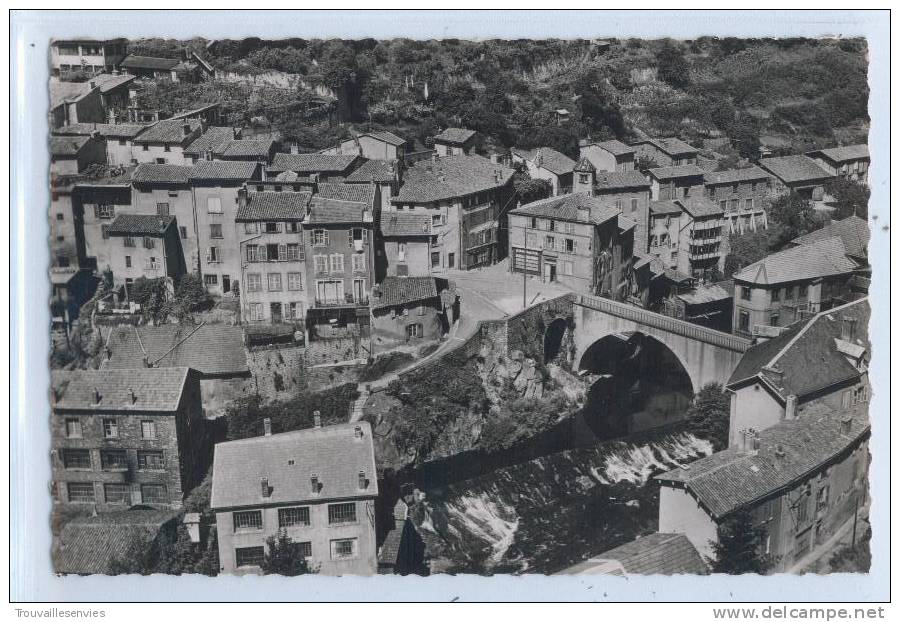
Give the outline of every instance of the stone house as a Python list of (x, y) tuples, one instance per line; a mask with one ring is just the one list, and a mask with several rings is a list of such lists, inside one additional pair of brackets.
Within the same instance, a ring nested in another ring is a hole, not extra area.
[(53, 76), (65, 80), (72, 74), (81, 72), (91, 75), (100, 74), (113, 71), (125, 56), (127, 47), (127, 40), (122, 38), (105, 40), (89, 39), (55, 39), (50, 42), (50, 65)]
[(245, 322), (294, 323), (302, 326), (306, 310), (309, 306), (309, 289), (306, 285), (306, 260), (302, 224), (307, 214), (312, 195), (307, 192), (251, 192), (241, 189), (238, 194), (238, 207), (235, 220), (242, 257), (240, 280), (241, 319)]
[(869, 401), (868, 363), (871, 351), (867, 328), (870, 317), (868, 298), (859, 300), (819, 313), (784, 330), (778, 335), (758, 342), (746, 352), (725, 386), (731, 397), (729, 445), (738, 445), (742, 430), (765, 430), (783, 420), (802, 416), (811, 405), (822, 404), (835, 408), (845, 408)]
[(439, 157), (459, 155), (469, 155), (472, 148), (475, 144), (477, 137), (477, 131), (461, 128), (448, 128), (433, 138), (434, 148)]
[(108, 259), (108, 264), (97, 266), (102, 271), (111, 270), (114, 284), (127, 286), (140, 278), (154, 279), (166, 277), (175, 282), (186, 272), (175, 216), (166, 216), (127, 214), (120, 214), (107, 226), (104, 244), (109, 250), (103, 254)]
[(375, 500), (379, 493), (371, 427), (365, 421), (321, 427), (318, 423), (313, 428), (273, 434), (269, 422), (264, 420), (264, 436), (219, 443), (215, 448), (210, 506), (216, 517), (220, 567), (221, 572), (238, 574), (259, 573), (267, 550), (266, 539), (283, 530), (307, 557), (308, 563), (323, 575), (374, 575), (377, 571)]
[(57, 136), (96, 136), (105, 142), (105, 164), (112, 166), (130, 166), (133, 158), (133, 139), (147, 127), (139, 124), (82, 123), (75, 123), (53, 130), (53, 134)]
[(649, 205), (648, 246), (648, 253), (661, 262), (665, 269), (677, 270), (682, 260), (680, 249), (681, 223), (683, 211), (680, 205), (670, 199), (663, 201), (651, 201)]
[(639, 172), (631, 170), (623, 172), (611, 172), (601, 171), (597, 172), (593, 188), (593, 194), (603, 204), (620, 210), (623, 215), (636, 223), (634, 238), (636, 251), (647, 252), (649, 229), (650, 182)]
[(429, 276), (389, 276), (373, 288), (371, 300), (373, 344), (377, 349), (388, 349), (403, 345), (416, 345), (438, 340), (450, 328), (441, 294), (438, 289), (436, 278)]
[(337, 151), (342, 154), (357, 155), (369, 160), (402, 161), (406, 150), (406, 140), (388, 131), (377, 131), (357, 134), (351, 138), (340, 142)]
[(636, 142), (631, 145), (635, 152), (635, 159), (643, 157), (652, 159), (661, 167), (697, 165), (698, 150), (680, 139), (672, 137), (673, 138), (650, 138)]
[(433, 235), (437, 237), (431, 251), (430, 265), (432, 269), (470, 269), (495, 263), (505, 255), (506, 213), (514, 204), (513, 170), (476, 155), (452, 155), (418, 162), (404, 173), (404, 183), (397, 196), (391, 199), (392, 210), (427, 214), (431, 217)]
[(377, 235), (379, 241), (376, 250), (376, 279), (379, 283), (385, 276), (429, 276), (432, 271), (430, 258), (431, 254), (433, 233), (431, 216), (423, 213), (410, 213), (393, 210), (381, 212), (380, 224)]
[(760, 158), (758, 165), (773, 177), (773, 191), (776, 195), (785, 194), (792, 191), (797, 193), (810, 202), (821, 202), (824, 198), (824, 185), (837, 177), (811, 158), (804, 155), (790, 155), (788, 156)]
[(203, 422), (199, 379), (196, 372), (188, 368), (54, 371), (52, 375), (51, 406), (51, 448), (55, 502), (104, 512), (125, 509), (133, 505), (147, 505), (158, 509), (182, 507), (183, 496), (201, 481), (209, 464), (211, 445)]
[(108, 168), (96, 171), (95, 175), (78, 177), (72, 185), (70, 197), (76, 231), (81, 239), (79, 243), (84, 245), (84, 261), (79, 264), (86, 268), (102, 271), (105, 266), (111, 265), (113, 249), (109, 242), (108, 227), (120, 213), (130, 213), (132, 196), (131, 185), (132, 169)]
[(155, 123), (145, 130), (133, 140), (133, 159), (138, 163), (147, 163), (189, 165), (193, 160), (184, 153), (186, 148), (204, 132), (206, 126), (200, 119), (169, 119)]
[(523, 167), (532, 179), (540, 179), (548, 181), (551, 186), (551, 197), (571, 192), (573, 185), (573, 172), (577, 163), (565, 155), (549, 147), (541, 147), (533, 150), (511, 149), (512, 164)]
[(812, 550), (865, 512), (868, 499), (868, 480), (870, 424), (866, 405), (837, 409), (818, 404), (804, 414), (781, 421), (762, 431), (747, 430), (737, 445), (655, 477), (660, 485), (659, 532), (683, 533), (704, 558), (715, 558), (713, 543), (718, 542), (718, 527), (739, 511), (749, 511), (752, 522), (764, 532), (759, 553), (768, 555), (773, 563), (769, 572), (789, 572), (803, 565)]
[(650, 169), (646, 172), (649, 178), (651, 186), (651, 199), (655, 201), (680, 199), (688, 197), (694, 194), (704, 194), (704, 170), (697, 166), (690, 163), (690, 165), (668, 166)]
[(97, 135), (90, 135), (86, 136), (50, 136), (50, 168), (51, 176), (72, 176), (83, 172), (92, 165), (106, 163), (106, 143)]
[(623, 173), (633, 171), (636, 149), (617, 140), (612, 140), (593, 142), (588, 139), (580, 141), (580, 158), (587, 158), (595, 167), (599, 171), (603, 171)]
[(748, 168), (711, 172), (706, 173), (704, 177), (706, 197), (717, 203), (724, 213), (727, 234), (741, 234), (767, 228), (768, 224), (766, 211), (770, 203), (771, 187), (772, 183), (770, 175), (756, 165)]
[(868, 173), (871, 160), (867, 143), (830, 148), (809, 152), (806, 155), (813, 159), (817, 164), (832, 174), (845, 179), (867, 185), (869, 181)]
[(200, 268), (200, 259), (198, 251), (198, 239), (194, 210), (194, 197), (190, 180), (192, 167), (178, 165), (145, 163), (137, 166), (131, 175), (132, 191), (130, 208), (124, 208), (119, 212), (175, 217), (185, 266), (189, 272), (199, 273)]
[(203, 160), (196, 163), (191, 171), (190, 178), (193, 195), (200, 261), (200, 271), (203, 276), (204, 284), (211, 293), (219, 295), (231, 293), (231, 284), (240, 280), (243, 259), (240, 241), (243, 237), (239, 236), (235, 221), (239, 203), (239, 194), (245, 183), (261, 179), (261, 168), (258, 163), (239, 161), (209, 161)]

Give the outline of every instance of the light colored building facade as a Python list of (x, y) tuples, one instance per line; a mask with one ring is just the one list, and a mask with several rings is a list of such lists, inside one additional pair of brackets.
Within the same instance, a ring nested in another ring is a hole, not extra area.
[(617, 140), (610, 140), (598, 142), (593, 142), (585, 140), (580, 143), (580, 158), (586, 158), (595, 166), (598, 171), (617, 172), (621, 173), (634, 171), (635, 149)]
[(220, 571), (235, 574), (259, 573), (267, 551), (266, 539), (283, 531), (303, 551), (311, 567), (323, 575), (374, 575), (377, 571), (375, 508), (378, 486), (371, 427), (365, 421), (272, 434), (266, 419), (264, 435), (257, 437), (216, 444), (210, 506), (216, 517)]
[(113, 71), (125, 56), (127, 43), (124, 38), (105, 40), (83, 39), (53, 40), (50, 44), (50, 64), (53, 75), (65, 79), (73, 74), (81, 72), (90, 75)]
[(649, 169), (647, 171), (651, 186), (651, 199), (655, 201), (681, 199), (704, 192), (704, 171), (696, 165), (667, 166)]
[(477, 131), (461, 128), (448, 128), (433, 138), (434, 143), (434, 147), (439, 157), (459, 155), (469, 155), (477, 139)]
[(129, 214), (119, 214), (106, 228), (106, 238), (102, 241), (107, 250), (101, 254), (107, 258), (108, 264), (98, 266), (102, 271), (111, 270), (114, 284), (128, 286), (140, 278), (152, 279), (167, 278), (175, 282), (186, 272), (180, 241), (174, 216), (164, 216)]
[(792, 155), (778, 157), (766, 157), (759, 160), (759, 167), (771, 174), (773, 181), (773, 194), (778, 195), (794, 192), (811, 202), (821, 202), (825, 196), (824, 185), (837, 177), (810, 157), (803, 155)]
[(428, 276), (432, 273), (431, 262), (431, 254), (433, 233), (431, 216), (423, 213), (409, 213), (393, 210), (382, 212), (379, 226), (380, 242), (376, 251), (376, 278), (379, 282), (386, 276)]
[(636, 223), (634, 238), (636, 251), (647, 252), (649, 236), (650, 204), (650, 182), (639, 172), (631, 170), (624, 172), (598, 172), (594, 187), (594, 196), (603, 204), (620, 210), (623, 215)]
[(858, 144), (824, 149), (807, 153), (818, 165), (834, 175), (851, 181), (867, 185), (869, 180), (868, 173), (871, 160), (867, 144)]
[(341, 142), (335, 151), (342, 154), (358, 155), (368, 160), (402, 161), (405, 154), (406, 141), (400, 137), (390, 132), (384, 131), (362, 133)]
[(119, 214), (130, 212), (132, 195), (131, 186), (131, 169), (126, 169), (116, 176), (114, 168), (105, 176), (80, 178), (72, 185), (71, 196), (72, 208), (77, 228), (80, 229), (83, 240), (85, 261), (82, 267), (102, 271), (111, 265), (113, 261), (112, 254), (119, 252), (117, 247), (114, 251), (109, 242), (108, 227)]
[(51, 441), (55, 502), (61, 505), (105, 512), (126, 509), (133, 505), (147, 505), (157, 508), (181, 508), (183, 496), (201, 481), (209, 463), (210, 445), (203, 421), (200, 384), (198, 374), (188, 367), (154, 369), (54, 371), (52, 379), (52, 416)]
[(205, 129), (204, 124), (198, 119), (169, 119), (155, 123), (136, 137), (133, 142), (133, 159), (138, 163), (149, 163), (183, 165), (189, 165), (194, 161), (185, 154), (185, 148), (201, 135)]
[(723, 213), (726, 225), (726, 232), (730, 235), (756, 231), (768, 228), (767, 209), (770, 203), (771, 187), (771, 176), (758, 167), (754, 166), (743, 169), (736, 169), (706, 173), (704, 177), (706, 197), (718, 204)]
[(658, 166), (663, 167), (693, 165), (697, 165), (698, 150), (678, 138), (651, 138), (636, 142), (631, 145), (635, 152), (635, 158), (651, 158)]
[(573, 180), (573, 172), (577, 163), (563, 154), (548, 147), (542, 147), (532, 150), (512, 149), (511, 154), (512, 164), (523, 167), (531, 179), (539, 179), (547, 181), (551, 187), (551, 197), (572, 192)]
[(93, 165), (106, 163), (106, 150), (105, 142), (98, 136), (52, 136), (50, 140), (50, 174), (57, 177), (78, 175)]

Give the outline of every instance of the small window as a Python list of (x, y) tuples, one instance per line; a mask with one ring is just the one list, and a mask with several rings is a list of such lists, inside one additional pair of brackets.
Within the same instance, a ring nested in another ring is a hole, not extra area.
[(357, 519), (356, 514), (356, 504), (352, 502), (348, 503), (329, 504), (328, 508), (328, 519), (330, 524), (355, 523)]
[(157, 212), (158, 216), (168, 217), (170, 214), (170, 207), (168, 202), (159, 202), (156, 204)]
[(214, 274), (204, 274), (204, 284), (207, 286), (216, 286), (218, 283), (218, 276)]
[(156, 245), (155, 239), (150, 237), (144, 237), (143, 240), (143, 247), (146, 249), (154, 249)]
[(91, 503), (95, 501), (94, 485), (90, 482), (67, 482), (67, 496), (69, 502), (86, 502)]
[(151, 504), (164, 504), (168, 502), (165, 485), (157, 484), (143, 484), (141, 487), (141, 493), (142, 503)]
[(56, 216), (56, 220), (59, 221), (63, 221), (64, 219), (64, 214), (60, 213), (57, 213)]
[(210, 237), (214, 239), (223, 239), (222, 225), (220, 224), (210, 224)]
[(125, 264), (126, 268), (131, 268), (132, 266), (132, 257), (127, 255), (125, 257)]
[(125, 236), (124, 238), (123, 236), (123, 246), (127, 248), (132, 248), (136, 247), (135, 239), (133, 237), (129, 236)]
[(742, 286), (741, 289), (741, 298), (745, 300), (750, 300), (751, 298), (751, 289), (750, 287)]
[(568, 239), (565, 239), (565, 251), (568, 253), (574, 253), (576, 247), (575, 240), (566, 238)]
[(302, 273), (297, 272), (288, 273), (288, 290), (297, 291), (302, 289)]
[(233, 527), (235, 532), (246, 530), (262, 530), (262, 516), (260, 510), (255, 510), (253, 511), (242, 511), (233, 513)]
[(807, 298), (808, 296), (808, 286), (806, 285), (802, 285), (798, 286), (798, 297), (801, 298)]
[(74, 418), (67, 418), (65, 422), (66, 428), (66, 436), (69, 438), (82, 438), (82, 427), (80, 419)]
[(181, 239), (187, 239), (187, 228), (184, 226), (179, 226), (179, 231)]
[(138, 451), (137, 457), (139, 470), (164, 470), (164, 456), (162, 451)]
[(282, 291), (282, 278), (280, 273), (271, 273), (267, 275), (268, 287), (268, 291)]
[(222, 205), (220, 197), (207, 197), (207, 209), (208, 213), (215, 213), (219, 214), (223, 213)]
[(149, 150), (149, 146), (145, 144), (146, 145), (142, 145), (142, 151), (147, 151)]
[(276, 233), (280, 232), (280, 223), (276, 222), (267, 222), (263, 224), (265, 228), (265, 233)]
[(207, 249), (207, 263), (217, 263), (219, 260), (218, 251), (218, 247), (212, 246)]
[(111, 419), (107, 418), (103, 420), (103, 432), (105, 438), (118, 438), (118, 428), (116, 419)]
[(106, 503), (130, 503), (130, 492), (128, 484), (118, 483), (106, 483), (104, 486), (104, 499)]
[(101, 468), (104, 470), (122, 470), (128, 468), (127, 454), (125, 450), (101, 450), (100, 454), (101, 462)]
[[(407, 339), (417, 338), (421, 338), (423, 335), (423, 325), (419, 323), (407, 325), (406, 330)], [(406, 309), (403, 310), (406, 311)]]
[(244, 232), (247, 234), (253, 234), (257, 233), (258, 229), (258, 223), (254, 222), (245, 222), (244, 225)]
[(246, 275), (247, 289), (248, 292), (257, 292), (261, 290), (261, 275), (258, 273), (249, 273)]
[(279, 527), (282, 528), (299, 525), (310, 526), (310, 511), (309, 507), (291, 507), (289, 508), (280, 508), (278, 511), (278, 517)]
[(124, 146), (127, 145), (127, 140), (125, 139), (118, 139), (118, 143), (120, 146)]
[(356, 555), (356, 544), (357, 540), (354, 538), (334, 540), (331, 541), (331, 556), (333, 560), (348, 559), (353, 559)]
[(739, 311), (739, 329), (744, 332), (749, 332), (750, 318), (749, 312), (745, 311)]
[(235, 553), (236, 565), (239, 567), (254, 566), (260, 566), (265, 558), (264, 547), (260, 546), (254, 547), (244, 547), (235, 549)]
[(633, 212), (637, 211), (638, 207), (638, 199), (634, 198), (630, 199), (630, 204), (631, 212)]
[(155, 439), (157, 431), (156, 422), (152, 420), (142, 420), (141, 423), (141, 433), (143, 439)]
[(92, 465), (91, 460), (90, 451), (87, 449), (64, 449), (62, 455), (64, 468), (69, 469), (90, 469)]
[(775, 313), (777, 314), (771, 314), (770, 317), (770, 325), (774, 327), (780, 326), (779, 325), (779, 314)]
[(780, 288), (776, 288), (771, 291), (771, 298), (772, 302), (776, 302), (780, 301), (781, 297), (781, 292)]

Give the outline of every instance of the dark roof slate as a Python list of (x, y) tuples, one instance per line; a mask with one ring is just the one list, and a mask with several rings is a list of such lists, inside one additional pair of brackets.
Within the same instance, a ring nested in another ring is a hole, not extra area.
[(204, 132), (187, 146), (184, 150), (185, 155), (201, 155), (207, 151), (215, 155), (221, 155), (225, 150), (234, 140), (234, 129), (230, 127), (212, 126), (207, 128)]
[(614, 548), (568, 569), (560, 574), (595, 574), (670, 575), (685, 574), (704, 575), (709, 574), (709, 568), (699, 553), (684, 534), (676, 533), (651, 533)]
[[(148, 128), (135, 138), (134, 142), (141, 144), (148, 143), (181, 144), (192, 138), (194, 132), (201, 128), (201, 122), (197, 119), (167, 119), (156, 123)], [(183, 127), (187, 124), (190, 128), (190, 134), (185, 136)]]
[(311, 201), (308, 220), (309, 224), (356, 224), (365, 222), (365, 215), (369, 210), (369, 205), (363, 202), (349, 201), (318, 196), (313, 196)]
[(368, 160), (344, 179), (346, 183), (369, 183), (376, 182), (385, 183), (395, 181), (397, 178), (396, 170), (397, 165), (394, 161), (380, 160)]
[(730, 184), (748, 181), (755, 181), (764, 180), (769, 178), (769, 174), (765, 171), (757, 166), (752, 166), (747, 168), (733, 169), (721, 171), (706, 172), (704, 175), (706, 185)]
[(813, 244), (827, 238), (838, 237), (842, 240), (846, 253), (853, 257), (865, 258), (868, 254), (867, 250), (870, 237), (870, 232), (867, 220), (854, 215), (839, 221), (835, 221), (818, 230), (794, 239), (789, 243), (793, 246), (799, 246)]
[(120, 62), (120, 67), (127, 69), (145, 69), (166, 71), (172, 69), (181, 62), (179, 59), (174, 59), (155, 57), (140, 56), (134, 55), (128, 55)]
[[(52, 383), (57, 392), (54, 410), (120, 411), (176, 412), (190, 371), (187, 367), (168, 367), (161, 368), (52, 371)], [(94, 401), (94, 388), (101, 394), (99, 404)], [(133, 400), (128, 390), (133, 390)]]
[(241, 139), (239, 140), (231, 140), (223, 152), (223, 157), (268, 157), (276, 142), (272, 139)]
[(378, 286), (372, 297), (372, 309), (378, 309), (412, 303), (434, 298), (439, 295), (435, 279), (431, 277), (409, 276), (387, 276)]
[(536, 201), (522, 206), (510, 211), (511, 214), (548, 218), (591, 224), (601, 224), (620, 215), (620, 210), (603, 204), (599, 199), (583, 193), (573, 193)]
[(758, 165), (787, 184), (796, 183), (824, 181), (835, 177), (806, 155), (791, 155), (787, 156), (762, 158)]
[(649, 188), (651, 184), (643, 174), (638, 171), (615, 172), (605, 171), (597, 171), (596, 186), (599, 192), (610, 190), (610, 191), (635, 188)]
[(438, 135), (434, 137), (435, 142), (441, 142), (459, 145), (463, 145), (474, 137), (477, 133), (476, 131), (462, 128), (447, 128)]

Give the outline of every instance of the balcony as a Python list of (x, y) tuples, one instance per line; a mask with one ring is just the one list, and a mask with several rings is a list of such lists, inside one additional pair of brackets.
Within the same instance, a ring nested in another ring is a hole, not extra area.
[(335, 298), (315, 298), (315, 305), (318, 307), (360, 307), (369, 305), (369, 300), (367, 296), (358, 297), (348, 293), (344, 297), (343, 299)]

